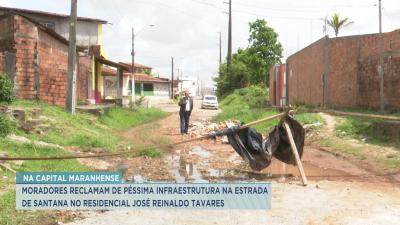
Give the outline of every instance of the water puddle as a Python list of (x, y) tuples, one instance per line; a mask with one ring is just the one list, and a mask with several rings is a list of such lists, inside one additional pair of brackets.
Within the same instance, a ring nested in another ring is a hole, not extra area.
[[(177, 183), (196, 183), (219, 182), (244, 181), (267, 181), (274, 180), (281, 182), (299, 179), (300, 175), (297, 167), (283, 163), (277, 159), (273, 159), (269, 167), (259, 172), (253, 171), (247, 167), (243, 167), (243, 160), (235, 154), (227, 155), (226, 159), (214, 159), (215, 155), (199, 146), (195, 146), (188, 152), (180, 151), (167, 155), (164, 160), (168, 164), (167, 168), (169, 173)], [(335, 169), (318, 166), (307, 161), (304, 161), (303, 165), (307, 178), (311, 180), (342, 180), (353, 176), (344, 171)], [(128, 165), (121, 164), (118, 169), (121, 170), (129, 171), (126, 182), (140, 183), (153, 182), (141, 174), (139, 170), (125, 167)], [(224, 169), (220, 169), (216, 168), (216, 160), (223, 165)]]
[(204, 179), (196, 164), (188, 162), (185, 161), (180, 155), (174, 154), (175, 155), (170, 155), (166, 157), (167, 162), (169, 163), (170, 169), (170, 173), (175, 177), (175, 181), (178, 183), (190, 182), (197, 183), (201, 183), (208, 182), (208, 180)]
[[(341, 170), (339, 170), (321, 167), (310, 163), (311, 162), (302, 162), (303, 166), (306, 176), (310, 179), (316, 180), (327, 179), (334, 179), (342, 177), (347, 177), (351, 175)], [(284, 174), (288, 175), (289, 174), (294, 177), (299, 177), (300, 175), (299, 171), (297, 167), (297, 166), (286, 164), (276, 159), (273, 159), (270, 165), (266, 169), (262, 170), (263, 173), (278, 174)]]
[(190, 154), (198, 155), (199, 156), (203, 158), (209, 158), (211, 154), (210, 153), (199, 146), (194, 146), (189, 153)]

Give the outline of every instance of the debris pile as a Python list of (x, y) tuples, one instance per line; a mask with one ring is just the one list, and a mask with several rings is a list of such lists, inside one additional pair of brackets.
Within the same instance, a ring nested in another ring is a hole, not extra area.
[[(189, 129), (188, 131), (191, 137), (198, 137), (209, 134), (213, 131), (216, 131), (231, 127), (236, 125), (241, 124), (241, 122), (236, 120), (229, 120), (222, 122), (216, 123), (208, 121), (204, 119), (200, 121), (196, 121), (190, 124)], [(217, 137), (217, 141), (228, 144), (228, 140), (226, 136), (222, 136), (224, 137)]]

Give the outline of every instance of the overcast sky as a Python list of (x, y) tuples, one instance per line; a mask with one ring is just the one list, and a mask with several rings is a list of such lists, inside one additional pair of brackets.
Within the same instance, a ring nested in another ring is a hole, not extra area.
[[(216, 75), (218, 70), (219, 50), (219, 32), (222, 32), (222, 54), (224, 60), (227, 50), (227, 31), (228, 17), (226, 13), (229, 6), (221, 0), (78, 0), (78, 16), (93, 17), (106, 20), (111, 23), (103, 26), (103, 45), (110, 59), (116, 61), (130, 61), (131, 37), (131, 30), (132, 26), (139, 32), (135, 38), (136, 62), (151, 66), (156, 73), (163, 77), (170, 77), (171, 71), (171, 57), (175, 57), (175, 68), (179, 68), (185, 76), (199, 77), (207, 86), (212, 84), (212, 77)], [(284, 49), (283, 60), (287, 57), (317, 40), (323, 36), (323, 18), (336, 12), (344, 17), (348, 17), (355, 23), (339, 32), (339, 36), (372, 33), (378, 32), (378, 0), (274, 0), (232, 0), (233, 16), (233, 51), (240, 47), (246, 47), (248, 43), (248, 23), (262, 17), (278, 34)], [(47, 11), (69, 14), (70, 10), (70, 0), (0, 0), (0, 5), (5, 6)], [(387, 32), (400, 28), (400, 0), (382, 0), (383, 9), (382, 13), (383, 31)], [(333, 30), (328, 28), (328, 35), (333, 36)], [(153, 23), (155, 27), (145, 27)]]

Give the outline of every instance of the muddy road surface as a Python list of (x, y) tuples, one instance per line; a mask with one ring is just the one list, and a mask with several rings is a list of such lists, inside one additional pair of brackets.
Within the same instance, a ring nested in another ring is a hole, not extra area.
[[(164, 149), (165, 153), (162, 158), (139, 157), (133, 158), (116, 158), (106, 159), (110, 170), (116, 169), (121, 163), (127, 167), (126, 177), (133, 182), (145, 182), (151, 180), (186, 182), (266, 181), (272, 183), (272, 209), (267, 211), (253, 210), (152, 210), (108, 211), (104, 212), (90, 211), (84, 213), (85, 219), (69, 223), (69, 225), (96, 225), (165, 224), (299, 224), (400, 224), (400, 182), (351, 159), (343, 157), (309, 146), (305, 147), (302, 160), (309, 181), (307, 187), (302, 187), (297, 168), (274, 160), (270, 166), (261, 172), (253, 172), (234, 151), (228, 144), (224, 144), (218, 141), (205, 140), (173, 147), (169, 149)], [(141, 141), (147, 144), (154, 143), (158, 140), (178, 141), (188, 139), (191, 135), (179, 135), (179, 124), (178, 107), (174, 104), (160, 101), (157, 106), (173, 114), (165, 119), (128, 130), (123, 136), (128, 140), (136, 142)], [(200, 100), (195, 100), (195, 108), (190, 122), (205, 120), (209, 120), (219, 112), (218, 110), (206, 110), (200, 109)], [(151, 133), (152, 138), (148, 138)]]

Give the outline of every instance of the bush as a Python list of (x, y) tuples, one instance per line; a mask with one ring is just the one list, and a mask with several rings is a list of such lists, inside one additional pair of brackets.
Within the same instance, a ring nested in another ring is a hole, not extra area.
[(238, 106), (239, 105), (243, 106), (243, 104), (252, 109), (259, 108), (263, 108), (267, 106), (268, 104), (268, 93), (266, 89), (262, 87), (258, 86), (251, 86), (249, 87), (235, 90), (233, 93), (225, 97), (221, 103), (222, 106), (236, 105)]
[(13, 122), (4, 115), (2, 114), (0, 114), (0, 137), (4, 137), (6, 136), (13, 131), (14, 127), (14, 126)]
[(11, 103), (13, 100), (14, 102), (15, 97), (13, 88), (14, 88), (13, 84), (9, 78), (5, 75), (4, 74), (0, 74), (0, 102)]

